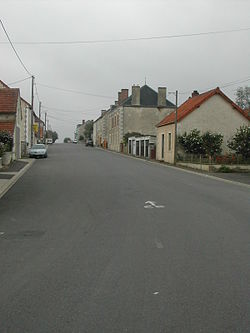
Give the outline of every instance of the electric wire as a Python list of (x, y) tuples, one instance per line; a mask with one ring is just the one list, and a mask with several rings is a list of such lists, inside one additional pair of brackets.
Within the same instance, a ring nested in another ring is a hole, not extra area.
[(103, 98), (112, 99), (115, 97), (113, 96), (108, 96), (96, 94), (89, 93), (81, 91), (74, 90), (70, 89), (61, 88), (44, 84), (40, 83), (37, 83), (37, 85), (51, 89), (57, 90), (60, 91), (69, 92), (71, 93), (80, 94), (88, 96)]
[(32, 75), (23, 62), (16, 50), (8, 34), (2, 21), (1, 19), (0, 22), (0, 23), (5, 34), (13, 50), (22, 66), (29, 75), (32, 76)]
[[(164, 39), (181, 38), (212, 35), (231, 33), (239, 32), (248, 31), (250, 30), (250, 27), (245, 27), (247, 28), (242, 28), (226, 30), (222, 30), (202, 32), (185, 34), (180, 34), (156, 36), (155, 36), (128, 38), (115, 39), (85, 40), (60, 41), (18, 41), (13, 44), (32, 45), (58, 45), (81, 44), (90, 44), (111, 43), (128, 42), (133, 41), (156, 40)], [(5, 44), (7, 42), (0, 42), (1, 44)]]
[(8, 83), (8, 85), (13, 85), (19, 83), (20, 83), (27, 80), (31, 78), (31, 76), (25, 78), (14, 82)]

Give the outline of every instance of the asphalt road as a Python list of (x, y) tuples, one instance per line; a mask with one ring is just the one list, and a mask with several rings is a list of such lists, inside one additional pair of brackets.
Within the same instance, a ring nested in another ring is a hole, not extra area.
[[(48, 159), (37, 160), (31, 168), (0, 201), (0, 332), (16, 333), (43, 332), (94, 332), (98, 333), (127, 332), (209, 332), (250, 332), (249, 282), (250, 278), (250, 192), (249, 188), (159, 165), (130, 158), (93, 148), (70, 144), (56, 144), (50, 148)], [(144, 203), (151, 200), (156, 204)]]

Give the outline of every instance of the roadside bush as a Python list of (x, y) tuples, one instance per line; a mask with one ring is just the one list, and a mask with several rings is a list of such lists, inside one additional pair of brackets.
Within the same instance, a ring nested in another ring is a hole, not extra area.
[(212, 157), (221, 153), (222, 149), (221, 147), (222, 145), (223, 139), (223, 135), (221, 134), (215, 133), (211, 133), (209, 130), (202, 135), (202, 145), (205, 152), (208, 156)]
[(178, 141), (183, 148), (186, 153), (195, 154), (204, 154), (205, 151), (204, 150), (202, 138), (200, 134), (200, 131), (196, 129), (193, 129), (188, 135), (185, 131), (184, 135), (178, 137)]
[(237, 129), (237, 131), (231, 140), (228, 141), (228, 146), (231, 150), (235, 151), (236, 154), (239, 154), (243, 156), (243, 157), (247, 159), (250, 158), (250, 127), (248, 126), (243, 126), (239, 128), (241, 129)]
[(0, 157), (2, 157), (5, 150), (4, 144), (1, 142), (0, 143)]
[(235, 172), (233, 170), (228, 167), (224, 165), (222, 165), (218, 170), (217, 172), (228, 173), (230, 173)]
[(13, 137), (10, 132), (6, 131), (0, 131), (0, 143), (5, 147), (0, 149), (3, 149), (8, 152), (12, 151), (13, 145)]

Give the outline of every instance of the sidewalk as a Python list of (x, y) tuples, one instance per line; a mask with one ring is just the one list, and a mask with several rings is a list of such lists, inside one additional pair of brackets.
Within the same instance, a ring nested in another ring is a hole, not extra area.
[(9, 167), (5, 167), (0, 169), (0, 199), (17, 181), (31, 166), (35, 161), (34, 159), (20, 159), (22, 160), (17, 160), (12, 162)]

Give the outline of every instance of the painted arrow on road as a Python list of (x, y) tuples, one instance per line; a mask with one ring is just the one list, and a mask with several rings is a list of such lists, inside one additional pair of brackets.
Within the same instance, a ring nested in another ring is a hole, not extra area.
[(145, 208), (151, 208), (149, 209), (154, 208), (165, 208), (165, 206), (163, 205), (156, 205), (158, 204), (154, 201), (146, 201), (144, 207)]

